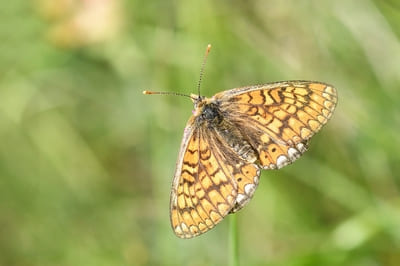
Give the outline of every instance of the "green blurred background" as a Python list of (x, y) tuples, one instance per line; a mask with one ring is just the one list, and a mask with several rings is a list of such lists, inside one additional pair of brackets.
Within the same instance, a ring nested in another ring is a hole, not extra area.
[(304, 79), (324, 81), (337, 86), (339, 94), (339, 103), (330, 123), (311, 140), (310, 150), (297, 162), (278, 171), (263, 171), (260, 185), (250, 204), (238, 214), (240, 259), (241, 265), (358, 265), (363, 266), (400, 265), (400, 107), (400, 1), (360, 0), (351, 1), (285, 0), (218, 1), (70, 0), (2, 1), (0, 13), (0, 191), (0, 265), (226, 265), (229, 260), (228, 237), (229, 217), (208, 233), (190, 240), (181, 240), (174, 235), (169, 225), (169, 193), (183, 129), (193, 107), (188, 98), (167, 96), (143, 96), (142, 90), (147, 89), (194, 93), (205, 48), (208, 43), (213, 44), (202, 85), (203, 94), (209, 96), (226, 89), (281, 80)]

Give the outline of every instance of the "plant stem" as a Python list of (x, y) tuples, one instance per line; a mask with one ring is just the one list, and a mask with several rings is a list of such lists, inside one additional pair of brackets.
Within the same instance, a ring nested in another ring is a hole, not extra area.
[(230, 242), (230, 265), (233, 266), (239, 266), (239, 258), (238, 239), (238, 235), (237, 218), (237, 214), (232, 214), (234, 215), (230, 215), (230, 224), (229, 228)]

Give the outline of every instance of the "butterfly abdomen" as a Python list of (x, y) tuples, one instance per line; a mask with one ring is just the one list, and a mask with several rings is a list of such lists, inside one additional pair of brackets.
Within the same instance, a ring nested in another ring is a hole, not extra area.
[(227, 144), (230, 148), (244, 160), (248, 162), (253, 162), (257, 160), (257, 155), (255, 151), (250, 144), (237, 128), (232, 124), (226, 120), (223, 120), (215, 129), (217, 133)]

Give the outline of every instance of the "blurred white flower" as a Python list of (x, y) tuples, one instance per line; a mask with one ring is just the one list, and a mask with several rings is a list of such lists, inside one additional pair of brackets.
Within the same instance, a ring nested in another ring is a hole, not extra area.
[(122, 15), (121, 0), (40, 0), (39, 5), (39, 10), (43, 16), (51, 20), (52, 25), (49, 30), (48, 34), (51, 41), (58, 46), (65, 47), (80, 47), (108, 41), (115, 37), (122, 25)]

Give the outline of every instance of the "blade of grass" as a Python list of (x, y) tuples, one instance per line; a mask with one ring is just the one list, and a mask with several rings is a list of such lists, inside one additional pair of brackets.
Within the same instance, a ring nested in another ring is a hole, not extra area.
[(230, 264), (228, 265), (235, 266), (239, 266), (239, 260), (238, 241), (238, 235), (237, 220), (237, 216), (238, 215), (234, 214), (230, 216), (229, 236), (230, 240), (229, 242), (230, 248)]

